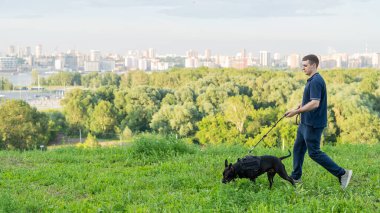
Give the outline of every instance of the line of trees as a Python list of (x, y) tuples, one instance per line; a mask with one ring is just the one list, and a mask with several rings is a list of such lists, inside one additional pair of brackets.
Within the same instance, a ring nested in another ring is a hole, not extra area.
[(0, 82), (0, 90), (12, 90), (13, 88), (13, 84), (7, 79), (3, 77), (1, 77)]
[[(296, 106), (301, 102), (303, 88), (307, 78), (302, 72), (292, 72), (249, 69), (243, 70), (198, 68), (200, 69), (176, 69), (169, 72), (158, 72), (150, 74), (143, 72), (130, 72), (121, 76), (112, 73), (102, 74), (97, 73), (77, 77), (83, 85), (91, 89), (75, 89), (65, 95), (62, 101), (63, 113), (50, 114), (51, 129), (55, 128), (52, 133), (61, 131), (74, 135), (80, 131), (84, 134), (90, 133), (99, 138), (103, 138), (135, 134), (142, 132), (153, 132), (163, 134), (175, 134), (179, 137), (190, 137), (202, 144), (217, 144), (221, 143), (254, 145), (269, 129), (271, 125), (281, 117), (286, 110)], [(320, 71), (326, 81), (328, 92), (328, 115), (329, 123), (323, 134), (323, 143), (362, 143), (369, 144), (378, 143), (380, 139), (380, 89), (378, 83), (380, 79), (380, 71), (373, 69), (359, 69), (355, 70), (332, 70)], [(263, 144), (270, 147), (279, 146), (288, 147), (292, 145), (295, 137), (297, 127), (294, 119), (283, 119), (265, 140)]]

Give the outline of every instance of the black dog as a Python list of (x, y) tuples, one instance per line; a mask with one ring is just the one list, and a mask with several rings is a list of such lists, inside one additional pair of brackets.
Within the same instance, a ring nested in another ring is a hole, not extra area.
[(288, 181), (294, 186), (294, 182), (292, 178), (287, 175), (284, 164), (280, 161), (291, 156), (291, 152), (289, 150), (289, 155), (278, 158), (278, 157), (266, 155), (262, 156), (247, 156), (243, 159), (239, 159), (233, 166), (230, 162), (229, 166), (226, 158), (225, 163), (225, 168), (223, 174), (223, 178), (222, 182), (227, 183), (237, 178), (237, 177), (242, 178), (249, 178), (250, 180), (255, 182), (256, 178), (266, 172), (267, 174), (271, 189), (273, 182), (273, 178), (277, 172), (280, 176), (280, 177)]

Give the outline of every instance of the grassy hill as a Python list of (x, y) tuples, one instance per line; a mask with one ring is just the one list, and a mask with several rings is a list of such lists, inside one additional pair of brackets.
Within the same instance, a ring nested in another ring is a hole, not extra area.
[[(306, 156), (304, 168), (303, 184), (293, 187), (276, 175), (272, 189), (270, 191), (266, 175), (260, 176), (254, 184), (245, 179), (227, 184), (221, 184), (225, 158), (234, 163), (237, 158), (245, 156), (248, 149), (240, 146), (225, 147), (221, 146), (201, 147), (186, 144), (172, 138), (164, 138), (152, 136), (139, 137), (131, 146), (99, 148), (95, 149), (62, 148), (44, 152), (40, 151), (17, 152), (0, 151), (0, 212), (49, 212), (53, 211), (98, 212), (132, 211), (139, 212), (227, 212), (349, 212), (377, 212), (380, 208), (380, 144), (371, 146), (365, 145), (341, 145), (334, 147), (326, 146), (322, 149), (340, 165), (354, 170), (352, 181), (346, 191), (341, 190), (338, 180)], [(267, 154), (282, 156), (287, 154), (287, 150), (256, 148), (253, 154), (260, 155)], [(289, 174), (292, 168), (292, 158), (283, 160)]]

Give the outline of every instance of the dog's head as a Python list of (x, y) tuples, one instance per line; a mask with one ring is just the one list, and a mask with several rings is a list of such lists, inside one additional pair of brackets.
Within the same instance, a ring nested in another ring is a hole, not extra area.
[(233, 180), (237, 177), (237, 174), (235, 169), (231, 163), (229, 165), (227, 160), (226, 158), (225, 163), (225, 168), (223, 172), (223, 176), (222, 183), (227, 183)]

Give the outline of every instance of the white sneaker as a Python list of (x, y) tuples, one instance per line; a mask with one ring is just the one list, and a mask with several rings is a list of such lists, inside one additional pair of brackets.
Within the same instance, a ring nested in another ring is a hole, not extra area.
[(346, 189), (346, 188), (348, 185), (350, 181), (353, 171), (351, 170), (345, 170), (345, 174), (340, 177), (340, 181), (342, 189)]

